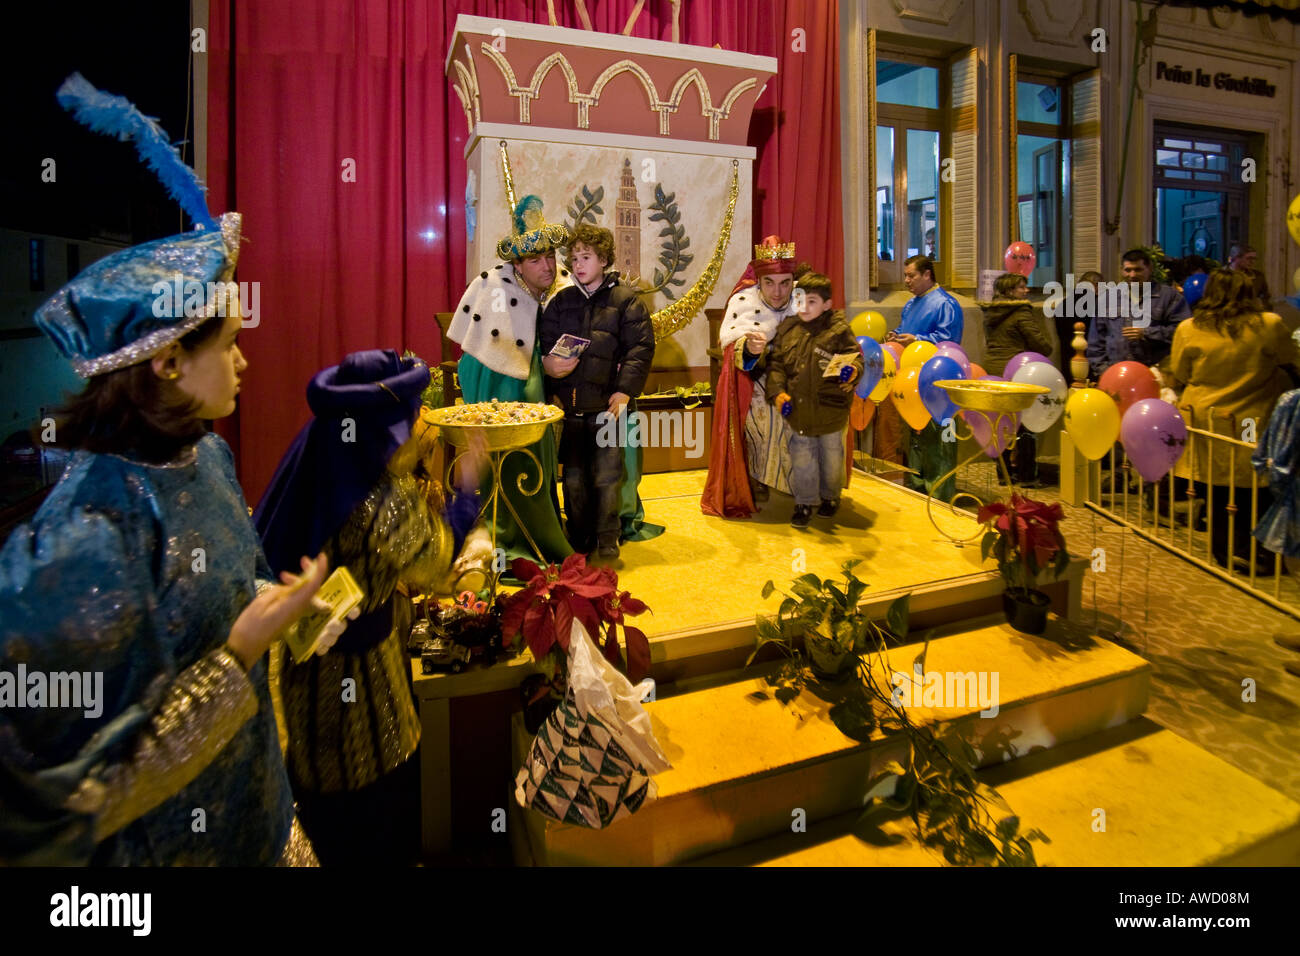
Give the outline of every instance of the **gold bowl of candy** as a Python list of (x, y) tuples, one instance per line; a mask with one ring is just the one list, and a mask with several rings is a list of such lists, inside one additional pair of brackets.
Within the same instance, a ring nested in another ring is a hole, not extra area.
[(536, 403), (493, 401), (450, 406), (425, 411), (422, 416), (424, 421), (439, 428), (444, 440), (459, 448), (469, 447), (472, 435), (476, 433), (483, 437), (487, 451), (505, 451), (526, 447), (538, 441), (552, 425), (563, 418), (563, 410), (555, 406)]
[(944, 380), (933, 383), (938, 387), (945, 389), (951, 401), (960, 408), (985, 412), (1016, 412), (1028, 409), (1039, 395), (1050, 393), (1050, 389), (1044, 386), (1013, 382), (977, 380)]

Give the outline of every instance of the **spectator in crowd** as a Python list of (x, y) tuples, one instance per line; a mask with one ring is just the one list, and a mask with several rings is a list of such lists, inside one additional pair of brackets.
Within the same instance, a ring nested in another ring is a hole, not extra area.
[[(1175, 389), (1183, 389), (1179, 403), (1191, 426), (1241, 438), (1244, 429), (1261, 436), (1278, 398), (1289, 386), (1286, 374), (1300, 365), (1300, 353), (1279, 315), (1266, 311), (1247, 272), (1217, 269), (1210, 277), (1204, 296), (1196, 305), (1194, 318), (1179, 325), (1172, 344), (1171, 376)], [(1248, 560), (1253, 521), (1251, 511), (1251, 448), (1212, 448), (1213, 439), (1197, 440), (1195, 454), (1183, 456), (1174, 468), (1176, 477), (1193, 481), (1197, 497), (1208, 497), (1211, 528), (1211, 551), (1221, 565)], [(1257, 572), (1271, 575), (1275, 554), (1258, 549)], [(1272, 495), (1265, 486), (1259, 490), (1258, 515), (1262, 515), (1272, 503)], [(1228, 508), (1231, 485), (1236, 485), (1232, 497), (1237, 509), (1229, 543)]]
[(1249, 244), (1243, 242), (1233, 244), (1229, 249), (1228, 267), (1232, 270), (1237, 271), (1252, 270), (1256, 268), (1258, 256), (1257, 250)]
[(1098, 314), (1089, 329), (1087, 354), (1094, 379), (1098, 379), (1111, 365), (1124, 361), (1135, 361), (1154, 367), (1168, 357), (1173, 337), (1179, 322), (1192, 314), (1183, 296), (1165, 284), (1153, 281), (1150, 257), (1145, 250), (1135, 247), (1122, 255), (1124, 278), (1130, 285), (1130, 292), (1122, 298), (1118, 315)]
[[(1050, 355), (1051, 344), (1044, 317), (1031, 306), (1028, 299), (1028, 279), (1016, 273), (1005, 273), (994, 281), (994, 301), (984, 307), (986, 346), (984, 365), (989, 374), (1001, 376), (1008, 361), (1017, 354), (1028, 350)], [(1005, 452), (1003, 458), (1016, 483), (1024, 487), (1038, 487), (1036, 445), (1033, 433), (1021, 426), (1014, 451), (1014, 464), (1011, 451)]]

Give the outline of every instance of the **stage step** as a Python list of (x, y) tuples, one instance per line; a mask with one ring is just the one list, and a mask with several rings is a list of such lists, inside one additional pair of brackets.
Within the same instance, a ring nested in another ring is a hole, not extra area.
[[(861, 745), (844, 736), (829, 718), (829, 705), (807, 691), (788, 706), (781, 705), (765, 680), (757, 679), (704, 689), (648, 704), (656, 734), (673, 767), (655, 778), (659, 796), (633, 816), (601, 832), (554, 822), (533, 811), (524, 812), (532, 859), (542, 865), (673, 865), (789, 831), (797, 810), (810, 822), (834, 817), (857, 806), (871, 769), (901, 755), (881, 740)], [(997, 674), (997, 714), (981, 719), (979, 702), (950, 706), (909, 706), (913, 721), (961, 721), (977, 747), (984, 741), (984, 764), (1006, 760), (1005, 741), (1019, 754), (1056, 746), (1132, 720), (1143, 712), (1148, 699), (1149, 665), (1134, 654), (1105, 641), (1072, 650), (1053, 640), (1023, 635), (1001, 623), (939, 638), (928, 644), (926, 673), (985, 674), (987, 690)], [(885, 666), (876, 665), (877, 679), (888, 687), (893, 670), (910, 674), (921, 644), (894, 649)], [(513, 743), (515, 766), (520, 766), (532, 740), (516, 716)]]
[[(1041, 828), (1053, 842), (1032, 844), (1039, 865), (1093, 867), (1300, 866), (1300, 805), (1240, 770), (1142, 717), (1124, 726), (980, 772), (983, 779), (996, 787), (1021, 820), (1021, 829)], [(788, 833), (695, 861), (705, 866), (944, 866), (942, 852), (919, 845), (911, 819), (891, 820), (881, 829), (902, 842), (884, 846), (859, 839), (852, 833), (856, 812), (826, 821), (802, 834)]]

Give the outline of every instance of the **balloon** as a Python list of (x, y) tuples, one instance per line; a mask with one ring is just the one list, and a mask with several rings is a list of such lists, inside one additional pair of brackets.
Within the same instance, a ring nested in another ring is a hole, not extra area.
[(1135, 402), (1145, 399), (1158, 398), (1160, 392), (1158, 383), (1148, 367), (1137, 361), (1123, 361), (1110, 366), (1101, 376), (1097, 387), (1109, 395), (1117, 403), (1121, 418)]
[(855, 394), (861, 398), (866, 398), (875, 388), (880, 381), (884, 368), (884, 352), (877, 341), (867, 336), (858, 336), (856, 340), (864, 359), (864, 371), (855, 387)]
[(1004, 254), (1004, 266), (1007, 272), (1029, 277), (1036, 265), (1036, 255), (1033, 249), (1028, 243), (1021, 241), (1015, 241), (1008, 246)]
[(920, 370), (917, 366), (910, 366), (899, 371), (895, 377), (892, 396), (901, 416), (908, 425), (915, 430), (921, 430), (931, 421), (930, 415), (920, 397), (918, 390)]
[(981, 366), (971, 361), (968, 373), (968, 378), (973, 381), (983, 379), (989, 377), (989, 373)]
[(1003, 375), (1007, 381), (1012, 381), (1016, 372), (1025, 364), (1029, 362), (1050, 362), (1048, 357), (1036, 352), (1028, 351), (1015, 354), (1006, 364), (1003, 371)]
[(1065, 405), (1064, 427), (1079, 452), (1090, 461), (1098, 460), (1111, 450), (1119, 435), (1121, 422), (1119, 410), (1113, 399), (1099, 388), (1073, 389)]
[[(991, 413), (986, 414), (976, 411), (962, 409), (960, 414), (971, 429), (973, 436), (989, 458), (996, 458), (1004, 452), (1019, 429), (1021, 417), (1019, 413)], [(971, 380), (1006, 381), (1003, 377), (984, 374), (977, 379), (973, 375)], [(998, 425), (995, 436), (990, 419)]]
[(877, 406), (872, 402), (860, 397), (855, 396), (850, 406), (850, 427), (857, 431), (865, 430), (870, 424), (874, 417)]
[(955, 358), (937, 355), (928, 360), (921, 368), (918, 380), (918, 393), (932, 420), (939, 425), (956, 414), (957, 407), (948, 395), (946, 390), (935, 385), (935, 381), (965, 379), (967, 375)]
[(1021, 413), (1021, 421), (1025, 428), (1036, 433), (1044, 432), (1059, 419), (1063, 411), (1068, 390), (1063, 374), (1054, 366), (1046, 362), (1031, 362), (1021, 366), (1012, 378), (1013, 382), (1045, 386), (1050, 389), (1050, 393), (1037, 395), (1033, 404)]
[(1183, 296), (1188, 306), (1194, 306), (1203, 296), (1209, 277), (1204, 273), (1198, 272), (1188, 277), (1183, 284)]
[(935, 354), (937, 356), (946, 356), (955, 359), (963, 371), (964, 377), (969, 377), (970, 371), (970, 363), (967, 355), (960, 345), (954, 342), (943, 342), (938, 344)]
[(1135, 402), (1122, 417), (1120, 433), (1124, 450), (1145, 482), (1154, 482), (1163, 478), (1183, 453), (1187, 438), (1186, 424), (1175, 407), (1167, 402), (1152, 398)]
[(901, 367), (901, 361), (904, 350), (904, 346), (900, 343), (896, 341), (891, 341), (882, 343), (882, 347), (893, 355), (895, 362), (895, 368)]
[(896, 371), (896, 364), (894, 355), (892, 351), (882, 347), (882, 357), (883, 363), (881, 376), (878, 383), (872, 391), (868, 394), (867, 399), (877, 403), (884, 401), (891, 393), (895, 379)]
[(1300, 194), (1297, 194), (1290, 203), (1286, 218), (1286, 222), (1288, 230), (1295, 241), (1300, 245)]
[(887, 331), (887, 324), (883, 315), (875, 311), (867, 311), (855, 316), (850, 325), (855, 336), (866, 336), (878, 342), (883, 340)]
[(937, 352), (937, 347), (934, 343), (924, 340), (918, 340), (905, 347), (899, 369), (904, 369), (912, 366), (920, 367)]

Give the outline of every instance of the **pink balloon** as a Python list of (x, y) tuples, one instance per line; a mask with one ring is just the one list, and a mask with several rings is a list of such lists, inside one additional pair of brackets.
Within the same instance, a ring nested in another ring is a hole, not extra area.
[(901, 361), (903, 352), (905, 347), (900, 343), (896, 341), (889, 341), (891, 342), (882, 343), (882, 347), (893, 354), (896, 368), (901, 368)]
[(1026, 351), (1017, 354), (1009, 360), (1004, 368), (1003, 374), (1008, 382), (1013, 380), (1016, 373), (1023, 365), (1032, 362), (1041, 362), (1050, 363), (1050, 359), (1040, 353), (1030, 351)]
[(972, 368), (967, 355), (960, 345), (954, 342), (943, 342), (938, 344), (934, 357), (943, 356), (953, 358), (962, 369), (968, 377)]
[[(1004, 414), (999, 421), (996, 413), (989, 413), (998, 424), (996, 436), (992, 425), (982, 412), (961, 409), (959, 413), (970, 427), (974, 438), (988, 457), (995, 459), (1005, 451), (1019, 429), (1020, 413)], [(1002, 376), (986, 375), (979, 380), (1006, 381)]]
[(1008, 246), (1004, 254), (1004, 266), (1007, 272), (1014, 273), (1029, 277), (1036, 265), (1036, 254), (1033, 249), (1028, 243), (1021, 241), (1015, 241)]
[(1121, 423), (1121, 442), (1128, 457), (1134, 464), (1144, 481), (1155, 482), (1164, 477), (1183, 454), (1188, 434), (1185, 422), (1175, 407), (1167, 402), (1157, 399), (1144, 399), (1136, 402), (1124, 413)]

